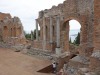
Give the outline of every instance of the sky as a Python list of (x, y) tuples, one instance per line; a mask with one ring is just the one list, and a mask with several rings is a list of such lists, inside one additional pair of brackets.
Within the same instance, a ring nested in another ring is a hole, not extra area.
[[(24, 28), (24, 30), (28, 32), (35, 29), (36, 28), (35, 25), (35, 19), (38, 18), (38, 12), (45, 9), (50, 9), (53, 5), (57, 5), (56, 6), (60, 3), (63, 3), (64, 0), (0, 0), (0, 12), (5, 13), (10, 13), (12, 17), (16, 16), (20, 18)], [(70, 28), (75, 29), (79, 29), (79, 27), (78, 26), (74, 26), (72, 25), (72, 27)], [(72, 24), (73, 24), (77, 24), (76, 23), (74, 20)]]

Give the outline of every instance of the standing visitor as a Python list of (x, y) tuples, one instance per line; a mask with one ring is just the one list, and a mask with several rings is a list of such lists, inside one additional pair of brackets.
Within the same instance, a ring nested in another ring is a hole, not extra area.
[(55, 61), (52, 63), (53, 71), (53, 73), (56, 73), (57, 71), (57, 65)]

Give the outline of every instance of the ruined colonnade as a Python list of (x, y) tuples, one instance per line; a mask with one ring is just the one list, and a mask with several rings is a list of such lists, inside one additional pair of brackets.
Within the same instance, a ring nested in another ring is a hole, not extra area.
[[(56, 53), (59, 53), (60, 51), (60, 16), (55, 16), (56, 22)], [(53, 17), (51, 15), (49, 18), (50, 25), (49, 23), (50, 30), (49, 34), (50, 36), (50, 40), (49, 41), (51, 45), (53, 42), (53, 31), (54, 33), (53, 26)], [(43, 35), (44, 33), (43, 38), (43, 50), (45, 50), (46, 42), (47, 41), (46, 38), (47, 40), (46, 34), (46, 30), (45, 19), (48, 17), (43, 17)], [(36, 40), (39, 41), (39, 36), (38, 27), (38, 23), (39, 25), (37, 18), (36, 20)], [(40, 29), (41, 29), (41, 28), (40, 27)]]

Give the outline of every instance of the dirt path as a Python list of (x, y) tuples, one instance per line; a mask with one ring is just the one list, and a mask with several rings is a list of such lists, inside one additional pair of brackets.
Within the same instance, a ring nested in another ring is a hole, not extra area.
[(47, 66), (51, 63), (50, 61), (37, 58), (29, 56), (22, 54), (19, 52), (15, 52), (12, 50), (8, 49), (0, 48), (0, 75), (54, 75), (52, 74), (47, 74), (35, 72)]

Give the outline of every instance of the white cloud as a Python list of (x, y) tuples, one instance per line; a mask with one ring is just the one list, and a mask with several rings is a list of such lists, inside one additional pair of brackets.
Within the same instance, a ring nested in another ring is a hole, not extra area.
[(70, 22), (69, 20), (70, 30), (79, 29), (81, 28), (81, 24), (76, 20), (70, 20)]
[(28, 31), (34, 30), (35, 28), (35, 20), (38, 16), (38, 12), (45, 9), (49, 9), (54, 5), (58, 5), (58, 4), (63, 2), (65, 0), (0, 0), (0, 12), (7, 13), (9, 13), (13, 16), (18, 16), (21, 20), (25, 30)]

